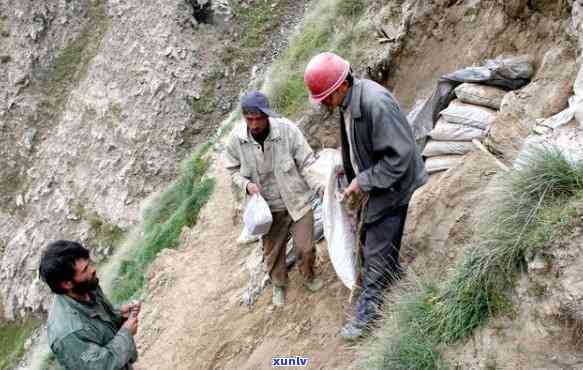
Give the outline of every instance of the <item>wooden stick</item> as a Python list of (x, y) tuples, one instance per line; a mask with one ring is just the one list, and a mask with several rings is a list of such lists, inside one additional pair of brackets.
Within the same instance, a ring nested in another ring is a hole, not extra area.
[(491, 157), (501, 169), (507, 172), (511, 170), (503, 163), (491, 153), (488, 150), (481, 142), (476, 139), (473, 139), (472, 142), (476, 147)]

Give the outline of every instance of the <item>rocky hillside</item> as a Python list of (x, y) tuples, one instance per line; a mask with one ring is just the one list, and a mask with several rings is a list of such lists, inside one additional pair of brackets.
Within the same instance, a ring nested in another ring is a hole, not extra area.
[[(502, 2), (478, 1), (466, 2), (372, 1), (357, 11), (358, 17), (350, 27), (330, 26), (315, 4), (306, 17), (303, 30), (272, 68), (276, 76), (267, 87), (281, 110), (302, 123), (314, 147), (338, 146), (336, 118), (327, 118), (301, 100), (305, 95), (295, 89), (295, 82), (310, 54), (329, 49), (341, 51), (350, 58), (357, 73), (373, 78), (392, 89), (406, 110), (412, 109), (417, 101), (428, 97), (441, 75), (463, 67), (481, 64), (485, 59), (503, 56), (528, 55), (534, 63), (535, 75), (526, 87), (505, 95), (503, 107), (497, 115), (486, 143), (499, 159), (509, 165), (526, 137), (540, 120), (563, 110), (573, 92), (581, 40), (581, 5), (574, 2), (541, 2), (524, 1)], [(228, 227), (207, 216), (203, 220), (204, 225), (187, 236), (180, 251), (167, 253), (156, 263), (151, 276), (144, 321), (152, 325), (142, 333), (144, 367), (162, 368), (170, 362), (175, 366), (186, 363), (215, 368), (269, 368), (269, 356), (305, 353), (317, 368), (350, 368), (364, 364), (373, 356), (367, 345), (352, 352), (334, 336), (342, 321), (337, 314), (351, 315), (351, 306), (345, 301), (349, 294), (330, 273), (330, 265), (323, 246), (319, 249), (322, 260), (320, 270), (327, 283), (325, 291), (313, 297), (296, 292), (298, 282), (294, 281), (290, 303), (281, 311), (270, 306), (268, 297), (261, 296), (252, 311), (238, 306), (237, 295), (245, 288), (247, 275), (257, 253), (254, 247), (242, 251), (233, 245), (236, 234), (220, 233), (221, 249), (207, 252), (196, 248), (207, 229)], [(581, 294), (566, 286), (577, 271), (576, 262), (566, 262), (571, 256), (580, 256), (577, 249), (557, 243), (561, 248), (542, 260), (557, 260), (551, 265), (539, 262), (529, 263), (529, 274), (517, 282), (517, 291), (510, 294), (512, 303), (517, 305), (510, 315), (497, 319), (468, 340), (449, 350), (442, 346), (444, 366), (468, 368), (559, 368), (580, 364), (572, 339), (581, 326), (570, 310), (562, 314), (558, 305), (551, 306), (558, 298), (567, 303)], [(444, 279), (461, 258), (472, 239), (482, 211), (489, 206), (485, 193), (501, 169), (490, 155), (478, 151), (466, 155), (461, 163), (448, 171), (431, 176), (430, 182), (416, 194), (410, 213), (403, 256), (412, 276), (431, 281)], [(199, 285), (201, 276), (225, 269), (224, 260), (240, 260), (235, 276), (227, 280), (219, 276)], [(370, 369), (393, 368), (387, 361), (382, 345), (373, 349), (380, 359)], [(564, 340), (541, 354), (546, 335), (565, 336)], [(206, 267), (183, 274), (188, 260), (207, 260)], [(421, 368), (417, 357), (412, 363), (401, 362), (402, 368)], [(188, 307), (164, 305), (174, 300), (193, 303)], [(567, 272), (564, 277), (545, 280), (559, 270)], [(181, 328), (156, 324), (183, 322)], [(509, 344), (517, 339), (525, 342), (512, 349)], [(333, 310), (323, 306), (327, 302), (337, 303)], [(283, 83), (277, 78), (281, 73), (287, 77)], [(192, 356), (191, 348), (197, 348), (197, 358)], [(545, 319), (561, 318), (545, 325)], [(394, 291), (407, 291), (407, 284)], [(190, 288), (196, 284), (199, 297)], [(438, 362), (432, 362), (427, 368), (436, 368)], [(323, 2), (330, 8), (338, 3)], [(388, 330), (389, 337), (398, 333)]]
[[(0, 154), (3, 164), (0, 169), (0, 300), (5, 318), (12, 319), (46, 309), (46, 290), (35, 277), (40, 249), (49, 241), (58, 238), (79, 239), (89, 244), (99, 261), (108, 257), (123, 235), (138, 219), (141, 201), (165, 186), (175, 177), (179, 162), (198, 144), (204, 142), (233, 107), (242, 89), (259, 76), (284, 39), (281, 32), (291, 25), (292, 18), (283, 16), (303, 4), (295, 2), (281, 3), (277, 12), (265, 18), (271, 4), (250, 5), (248, 1), (156, 1), (152, 2), (87, 0), (71, 2), (55, 0), (38, 3), (4, 0), (0, 4)], [(254, 34), (245, 33), (246, 27), (254, 27), (258, 21), (265, 27)]]
[[(583, 45), (583, 1), (512, 0), (508, 1), (324, 0), (318, 2), (251, 0), (137, 2), (133, 0), (44, 1), (42, 5), (12, 0), (0, 0), (0, 155), (4, 166), (0, 166), (0, 297), (5, 318), (11, 319), (47, 309), (47, 292), (35, 275), (40, 248), (54, 238), (74, 238), (88, 243), (98, 259), (107, 260), (126, 231), (138, 222), (142, 200), (166, 187), (177, 174), (180, 161), (211, 134), (234, 107), (240, 91), (248, 86), (261, 86), (261, 77), (273, 60), (266, 88), (278, 110), (300, 123), (314, 148), (338, 146), (336, 117), (327, 117), (308, 104), (301, 74), (308, 59), (319, 51), (334, 50), (349, 58), (357, 75), (370, 77), (390, 88), (407, 112), (430, 95), (440, 75), (499, 56), (528, 55), (534, 63), (535, 75), (526, 87), (507, 94), (486, 141), (489, 149), (508, 165), (538, 121), (566, 109), (580, 62), (579, 58)], [(198, 227), (184, 234), (178, 251), (163, 254), (150, 271), (140, 335), (140, 368), (197, 368), (270, 367), (268, 358), (292, 351), (308, 353), (321, 368), (347, 368), (357, 363), (357, 354), (335, 338), (335, 331), (351, 311), (346, 291), (337, 280), (320, 244), (321, 266), (328, 288), (314, 296), (293, 295), (283, 312), (273, 310), (267, 297), (260, 297), (254, 312), (238, 305), (239, 294), (248, 282), (248, 256), (257, 250), (240, 250), (234, 244), (239, 225), (232, 225), (228, 216), (208, 219), (225, 208), (227, 182), (222, 171), (213, 168), (218, 188)], [(411, 208), (403, 252), (405, 263), (426, 278), (442, 278), (461, 256), (479, 218), (479, 201), (499, 168), (484, 152), (468, 153), (457, 167), (432, 176), (429, 183), (417, 194)], [(491, 336), (493, 326), (478, 334), (478, 342), (466, 343), (445, 354), (449, 363), (467, 367), (488, 367), (494, 357), (514, 368), (543, 346), (544, 337), (526, 349), (524, 357), (502, 354), (511, 339), (536, 335), (540, 322), (529, 331), (505, 332), (502, 339)], [(566, 280), (539, 281), (555, 271), (551, 265), (528, 273), (536, 288), (520, 279), (516, 301), (527, 300), (515, 316), (520, 324), (542, 314), (554, 296), (544, 296), (544, 306), (534, 307), (541, 295), (526, 293), (564, 289), (578, 270), (564, 257), (580, 255), (572, 248), (552, 256), (570, 271)], [(531, 365), (555, 368), (579, 363), (573, 347), (565, 344), (556, 350), (576, 360), (563, 362), (539, 359)], [(212, 275), (227, 269), (226, 259), (238, 260), (232, 280)], [(303, 17), (306, 3), (310, 4), (300, 32), (285, 46), (297, 20)], [(572, 313), (567, 313), (568, 335), (580, 325)], [(201, 236), (213, 239), (211, 249), (201, 249)], [(561, 337), (561, 326), (554, 325), (552, 334)]]

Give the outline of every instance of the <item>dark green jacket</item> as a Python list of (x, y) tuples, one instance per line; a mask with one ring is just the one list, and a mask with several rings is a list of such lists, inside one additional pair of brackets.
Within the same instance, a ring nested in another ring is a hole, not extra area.
[(119, 311), (115, 310), (103, 294), (101, 288), (97, 288), (92, 294), (92, 303), (83, 303), (65, 295), (57, 295), (50, 310), (47, 324), (49, 345), (59, 362), (65, 369), (74, 370), (97, 370), (132, 369), (130, 364), (137, 359), (137, 352), (133, 337), (129, 330), (121, 327), (123, 319)]

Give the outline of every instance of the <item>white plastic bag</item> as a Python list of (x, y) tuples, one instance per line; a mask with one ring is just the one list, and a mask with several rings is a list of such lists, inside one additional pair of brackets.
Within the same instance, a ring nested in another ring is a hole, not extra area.
[(463, 141), (442, 141), (430, 140), (425, 147), (423, 152), (423, 156), (428, 157), (433, 157), (442, 155), (455, 154), (461, 155), (473, 151), (477, 149), (475, 145), (471, 142)]
[(267, 203), (262, 196), (258, 194), (254, 194), (249, 201), (244, 212), (243, 218), (246, 230), (251, 235), (265, 235), (269, 230), (273, 220), (271, 212)]
[(489, 108), (463, 103), (458, 100), (454, 100), (447, 108), (440, 112), (442, 118), (449, 123), (464, 125), (484, 130), (488, 129), (493, 120), (494, 120), (496, 111)]
[(443, 118), (440, 118), (434, 128), (428, 135), (435, 140), (446, 141), (470, 141), (474, 139), (482, 140), (485, 136), (485, 130), (463, 125), (450, 123), (446, 122)]
[(338, 190), (336, 176), (336, 171), (331, 171), (325, 191), (323, 203), (324, 235), (327, 241), (328, 252), (333, 266), (338, 276), (346, 287), (353, 289), (356, 283), (356, 225), (351, 220), (343, 208), (336, 195)]

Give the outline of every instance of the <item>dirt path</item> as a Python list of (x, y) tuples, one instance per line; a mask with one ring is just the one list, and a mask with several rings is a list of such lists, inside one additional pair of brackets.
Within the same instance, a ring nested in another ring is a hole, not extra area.
[(150, 270), (148, 292), (143, 304), (139, 334), (137, 338), (140, 354), (136, 369), (271, 369), (271, 359), (275, 356), (309, 356), (308, 369), (345, 369), (350, 367), (357, 355), (336, 336), (349, 310), (347, 299), (348, 291), (337, 278), (327, 257), (320, 258), (319, 270), (326, 284), (322, 291), (311, 295), (304, 289), (297, 268), (291, 272), (286, 307), (276, 310), (271, 304), (271, 286), (267, 287), (251, 311), (238, 301), (249, 280), (249, 274), (244, 261), (259, 248), (258, 244), (240, 247), (235, 243), (240, 227), (233, 225), (232, 208), (233, 201), (228, 174), (222, 167), (222, 159), (220, 154), (215, 162), (214, 173), (217, 183), (214, 195), (201, 214), (200, 220), (193, 230), (186, 231), (182, 249), (163, 252)]

